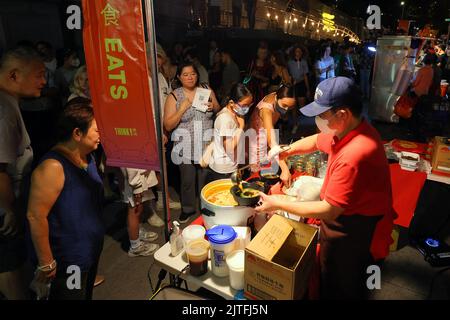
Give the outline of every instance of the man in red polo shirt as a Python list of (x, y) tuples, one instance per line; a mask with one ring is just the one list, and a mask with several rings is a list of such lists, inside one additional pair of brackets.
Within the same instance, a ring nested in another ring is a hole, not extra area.
[(393, 220), (392, 200), (389, 168), (382, 142), (378, 133), (366, 120), (361, 117), (362, 105), (361, 93), (353, 81), (345, 77), (336, 77), (320, 82), (315, 93), (315, 101), (301, 109), (302, 114), (310, 117), (315, 116), (315, 121), (321, 133), (300, 140), (292, 144), (290, 150), (280, 154), (280, 158), (285, 158), (291, 155), (307, 153), (320, 150), (328, 154), (328, 166), (321, 193), (321, 201), (307, 202), (282, 202), (275, 197), (262, 194), (260, 206), (255, 209), (260, 212), (283, 210), (303, 217), (321, 219), (320, 234), (321, 296), (326, 299), (366, 299), (368, 294), (367, 279), (371, 274), (367, 274), (367, 267), (386, 257), (390, 243)]

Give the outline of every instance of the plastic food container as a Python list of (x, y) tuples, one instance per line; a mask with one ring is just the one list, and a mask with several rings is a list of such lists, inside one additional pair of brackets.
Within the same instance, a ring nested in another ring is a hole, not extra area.
[(183, 229), (182, 234), (183, 239), (186, 247), (189, 242), (194, 240), (203, 239), (205, 235), (206, 231), (204, 227), (200, 225), (190, 225)]
[(194, 276), (200, 276), (206, 273), (208, 268), (208, 253), (210, 245), (209, 242), (203, 239), (198, 239), (189, 242), (186, 248), (186, 251), (188, 258), (190, 269), (190, 274)]
[(229, 273), (228, 268), (226, 263), (226, 259), (227, 255), (233, 251), (235, 247), (235, 241), (237, 234), (233, 227), (226, 225), (219, 225), (215, 227), (210, 229), (206, 233), (211, 246), (211, 262), (213, 274), (219, 277), (226, 277)]
[(420, 161), (420, 157), (419, 154), (415, 153), (402, 151), (401, 153), (400, 160), (399, 162), (402, 169), (411, 171), (415, 171), (418, 167)]
[(227, 255), (226, 261), (229, 271), (230, 286), (236, 290), (240, 290), (244, 289), (244, 272), (245, 258), (245, 254), (244, 250), (236, 250)]

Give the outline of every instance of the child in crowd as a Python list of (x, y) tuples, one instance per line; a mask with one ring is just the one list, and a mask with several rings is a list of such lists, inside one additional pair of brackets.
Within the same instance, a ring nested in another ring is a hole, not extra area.
[(159, 244), (150, 243), (158, 238), (157, 232), (147, 231), (141, 224), (141, 217), (145, 206), (149, 209), (151, 214), (157, 215), (152, 206), (154, 195), (151, 189), (153, 186), (157, 185), (158, 181), (154, 171), (139, 169), (125, 168), (121, 168), (123, 176), (123, 182), (121, 186), (123, 201), (128, 204), (127, 225), (128, 233), (130, 241), (130, 248), (127, 254), (131, 257), (142, 256), (148, 256), (154, 253), (159, 248)]

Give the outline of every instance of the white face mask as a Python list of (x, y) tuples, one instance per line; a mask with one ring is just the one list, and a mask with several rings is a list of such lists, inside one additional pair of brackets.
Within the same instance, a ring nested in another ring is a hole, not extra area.
[(80, 65), (80, 60), (78, 58), (74, 58), (76, 59), (73, 59), (71, 65), (72, 63), (72, 67), (78, 68)]
[(45, 65), (47, 69), (54, 73), (56, 71), (57, 67), (57, 61), (55, 58), (49, 62), (44, 62)]
[(323, 133), (327, 134), (331, 134), (335, 135), (337, 130), (335, 129), (331, 129), (329, 126), (329, 119), (322, 119), (321, 117), (317, 116), (315, 118), (315, 122), (319, 130)]

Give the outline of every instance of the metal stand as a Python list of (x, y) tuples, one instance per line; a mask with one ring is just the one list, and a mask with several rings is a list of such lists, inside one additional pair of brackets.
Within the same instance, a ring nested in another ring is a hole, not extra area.
[[(170, 223), (170, 215), (168, 201), (168, 185), (167, 176), (166, 159), (163, 142), (163, 120), (161, 114), (161, 107), (159, 98), (159, 88), (158, 75), (156, 51), (156, 36), (154, 22), (154, 16), (153, 3), (149, 0), (145, 0), (145, 15), (146, 21), (148, 42), (150, 45), (150, 54), (152, 66), (151, 65), (152, 91), (153, 103), (155, 116), (156, 130), (159, 154), (160, 169), (160, 174), (162, 182), (162, 191), (165, 228), (164, 230), (165, 240), (167, 242), (169, 241)], [(172, 285), (174, 281), (173, 276), (170, 276), (170, 282)], [(164, 277), (160, 272), (162, 278)]]

